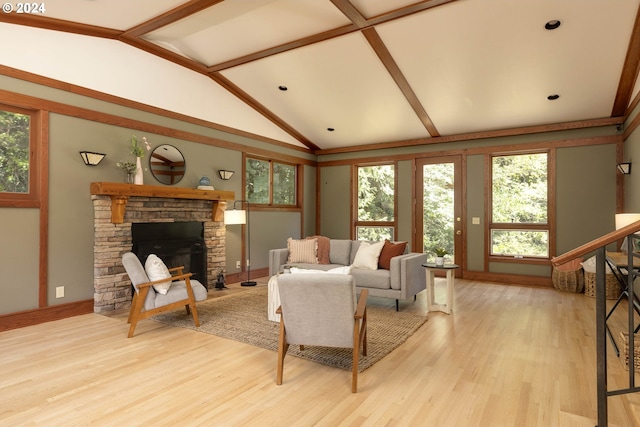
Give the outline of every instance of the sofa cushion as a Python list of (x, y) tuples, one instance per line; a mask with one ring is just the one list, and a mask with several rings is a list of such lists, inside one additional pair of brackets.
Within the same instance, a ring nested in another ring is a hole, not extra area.
[(295, 240), (289, 237), (287, 244), (289, 253), (287, 263), (309, 263), (316, 264), (318, 263), (317, 254), (317, 239)]
[(351, 265), (350, 259), (352, 240), (330, 239), (330, 251), (329, 256), (331, 264), (346, 265)]
[(378, 260), (385, 242), (379, 242), (372, 244), (368, 242), (361, 242), (351, 268), (358, 269), (378, 270)]
[(356, 287), (382, 289), (391, 289), (390, 278), (390, 274), (389, 270), (384, 270), (380, 269), (376, 270), (352, 269), (351, 274), (354, 278)]
[[(154, 254), (150, 254), (145, 261), (145, 270), (148, 277), (151, 282), (163, 279), (171, 279), (171, 275), (168, 269), (162, 260)], [(166, 295), (169, 290), (170, 289), (172, 281), (168, 280), (167, 281), (152, 285), (155, 291), (161, 294)]]
[(390, 264), (391, 258), (401, 255), (406, 251), (407, 242), (392, 243), (387, 239), (385, 241), (378, 261), (380, 269), (390, 270)]

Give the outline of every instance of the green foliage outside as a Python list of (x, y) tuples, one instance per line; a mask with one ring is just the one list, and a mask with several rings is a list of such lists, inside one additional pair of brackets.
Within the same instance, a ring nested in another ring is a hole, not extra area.
[[(296, 205), (296, 166), (273, 162), (273, 188), (270, 189), (271, 162), (266, 160), (251, 159), (247, 158), (245, 168), (245, 177), (247, 185), (246, 190), (246, 199), (252, 204), (267, 204), (272, 203), (276, 205)], [(273, 194), (273, 202), (270, 201), (270, 194)]]
[(276, 163), (274, 161), (273, 168), (273, 203), (277, 205), (296, 205), (296, 170), (295, 166), (286, 164)]
[(435, 248), (442, 248), (450, 255), (454, 257), (454, 163), (440, 163), (424, 165), (423, 170), (423, 251), (435, 259)]
[(269, 204), (269, 182), (270, 166), (268, 161), (252, 159), (247, 159), (246, 162), (245, 172), (246, 186), (246, 200), (253, 204)]
[[(546, 153), (494, 157), (492, 165), (492, 223), (541, 224), (548, 224), (547, 211), (548, 188), (547, 181), (548, 170)], [(508, 230), (497, 227), (491, 232), (491, 253), (504, 255), (544, 257), (548, 256), (548, 232), (544, 230)]]
[[(358, 167), (358, 221), (394, 221), (394, 208), (395, 174), (393, 165), (381, 165), (377, 166), (364, 166)], [(381, 241), (385, 239), (393, 240), (394, 236), (394, 232), (393, 227), (379, 226), (357, 226), (357, 239), (361, 240), (376, 241)]]
[(29, 189), (29, 159), (30, 137), (30, 117), (26, 115), (5, 111), (0, 111), (0, 192), (21, 193), (28, 193)]

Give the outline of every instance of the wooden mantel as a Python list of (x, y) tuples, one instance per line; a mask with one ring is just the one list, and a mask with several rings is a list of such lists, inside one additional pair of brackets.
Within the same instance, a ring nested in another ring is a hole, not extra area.
[(165, 198), (184, 199), (207, 200), (213, 201), (212, 212), (213, 221), (222, 221), (224, 211), (226, 208), (226, 201), (231, 201), (235, 200), (235, 193), (231, 191), (226, 191), (206, 190), (161, 186), (141, 185), (107, 182), (92, 182), (90, 188), (91, 195), (101, 195), (110, 196), (111, 200), (111, 222), (115, 224), (123, 223), (126, 206), (129, 197), (146, 197)]

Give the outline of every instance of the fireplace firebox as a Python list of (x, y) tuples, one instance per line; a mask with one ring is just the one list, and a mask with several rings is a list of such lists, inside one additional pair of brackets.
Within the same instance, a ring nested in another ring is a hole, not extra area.
[(163, 222), (159, 223), (134, 223), (131, 228), (132, 236), (132, 251), (136, 254), (143, 264), (150, 254), (155, 254), (169, 267), (184, 266), (184, 273), (189, 272), (193, 274), (192, 278), (207, 286), (207, 251), (204, 239), (204, 226), (202, 222)]

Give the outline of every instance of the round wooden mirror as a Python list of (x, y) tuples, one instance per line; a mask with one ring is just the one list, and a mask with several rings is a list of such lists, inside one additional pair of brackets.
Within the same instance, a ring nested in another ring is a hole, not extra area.
[(152, 151), (149, 162), (151, 171), (154, 177), (160, 182), (164, 184), (171, 185), (178, 183), (184, 176), (186, 165), (183, 155), (176, 147), (165, 144), (157, 147)]

